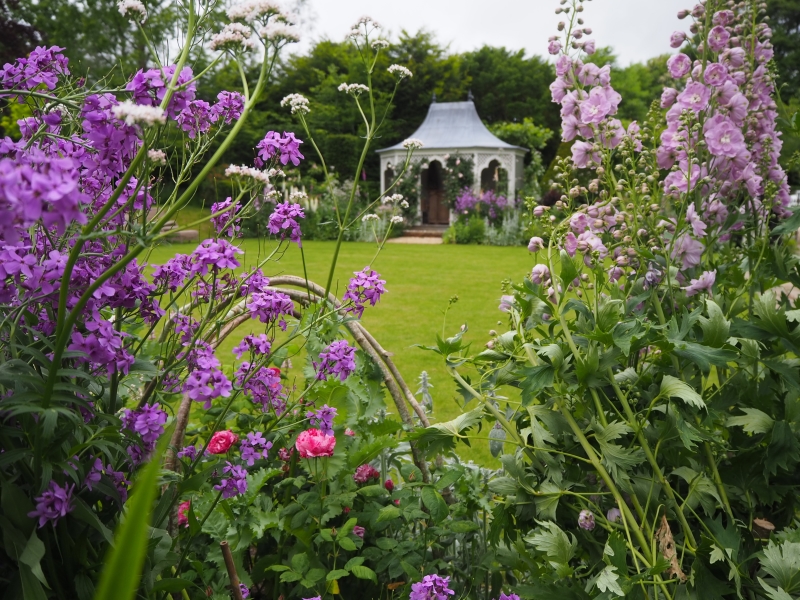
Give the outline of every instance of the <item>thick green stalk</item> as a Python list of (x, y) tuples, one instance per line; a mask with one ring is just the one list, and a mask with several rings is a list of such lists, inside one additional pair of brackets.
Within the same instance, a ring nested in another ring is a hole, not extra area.
[(673, 491), (658, 463), (652, 451), (641, 427), (638, 427), (636, 418), (628, 402), (626, 397), (616, 382), (613, 373), (609, 369), (609, 378), (612, 386), (619, 400), (622, 405), (630, 426), (636, 430), (636, 435), (648, 461), (656, 476), (664, 489), (671, 507), (675, 512), (678, 519), (683, 529), (686, 540), (692, 552), (697, 549), (697, 543), (690, 527), (676, 499)]
[(591, 445), (583, 432), (566, 406), (560, 405), (560, 410), (596, 470), (612, 493), (620, 509), (624, 514), (627, 522), (631, 523), (635, 537), (640, 545), (642, 553), (649, 566), (653, 566), (653, 557), (648, 543), (641, 529), (629, 507), (628, 507), (610, 475), (600, 461), (594, 449)]

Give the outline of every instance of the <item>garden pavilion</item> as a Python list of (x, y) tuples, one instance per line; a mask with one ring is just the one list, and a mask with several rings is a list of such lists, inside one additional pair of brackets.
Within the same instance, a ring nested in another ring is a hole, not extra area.
[[(418, 205), (418, 219), (422, 225), (448, 225), (453, 217), (444, 197), (443, 170), (448, 156), (456, 154), (472, 158), (475, 192), (493, 190), (499, 169), (505, 170), (508, 177), (508, 198), (514, 198), (523, 181), (524, 157), (528, 150), (502, 141), (491, 133), (480, 119), (470, 93), (467, 102), (436, 102), (435, 94), (423, 124), (410, 137), (421, 141), (424, 147), (414, 152), (412, 163), (427, 160), (428, 166), (420, 171), (420, 201)], [(399, 143), (393, 146), (379, 150), (381, 166), (381, 193), (385, 191), (394, 179), (396, 166), (404, 164), (406, 149)]]

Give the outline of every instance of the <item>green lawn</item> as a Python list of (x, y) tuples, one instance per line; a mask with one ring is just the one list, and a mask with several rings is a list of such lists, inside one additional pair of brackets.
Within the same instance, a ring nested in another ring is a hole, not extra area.
[[(532, 258), (524, 247), (513, 248), (480, 246), (387, 244), (373, 266), (387, 282), (387, 292), (376, 307), (366, 309), (362, 322), (387, 350), (393, 353), (396, 364), (414, 392), (419, 374), (424, 370), (428, 372), (433, 385), (434, 415), (437, 421), (448, 421), (463, 412), (455, 386), (446, 373), (441, 358), (437, 355), (412, 346), (416, 344), (434, 345), (436, 334), (442, 332), (443, 314), (451, 297), (457, 295), (459, 299), (449, 312), (446, 333), (451, 336), (463, 322), (471, 328), (466, 339), (473, 342), (473, 349), (486, 344), (489, 329), (497, 328), (504, 315), (498, 311), (501, 281), (505, 279), (520, 280), (531, 270)], [(366, 243), (345, 243), (341, 249), (334, 288), (340, 297), (353, 271), (362, 269), (374, 256), (376, 246)], [(324, 285), (335, 243), (306, 241), (304, 247), (309, 279)], [(300, 251), (293, 244), (280, 261), (264, 271), (269, 275), (286, 274), (303, 275)], [(486, 439), (476, 441), (471, 449), (461, 445), (458, 452), (462, 457), (487, 465), (500, 465), (489, 453)], [(154, 251), (149, 262), (159, 264), (176, 253), (190, 253), (195, 244), (161, 246)], [(265, 251), (265, 245), (257, 240), (243, 240), (246, 265), (253, 265)], [(241, 337), (233, 336), (220, 348), (219, 358), (224, 361)]]

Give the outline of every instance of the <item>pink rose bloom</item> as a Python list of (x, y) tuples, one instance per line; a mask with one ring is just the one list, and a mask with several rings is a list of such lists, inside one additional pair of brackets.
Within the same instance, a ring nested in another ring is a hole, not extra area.
[(728, 73), (727, 68), (723, 65), (719, 63), (712, 63), (708, 65), (704, 74), (704, 79), (707, 84), (716, 87), (721, 87), (726, 82)]
[(239, 438), (237, 435), (230, 431), (217, 431), (212, 437), (208, 445), (208, 452), (212, 454), (225, 454), (233, 444), (237, 442)]
[(687, 38), (685, 32), (676, 31), (671, 35), (670, 42), (670, 46), (673, 48), (679, 48), (684, 42)]
[(361, 526), (356, 525), (353, 529), (353, 533), (357, 536), (363, 539), (365, 534), (365, 528)]
[(349, 428), (346, 428), (344, 433), (345, 433), (346, 436), (351, 437), (355, 437), (356, 435), (355, 431)]
[(729, 32), (722, 26), (716, 26), (709, 32), (708, 41), (708, 45), (711, 50), (718, 52), (724, 49), (730, 38)]
[(185, 501), (180, 503), (178, 509), (178, 525), (181, 526), (187, 527), (189, 526), (187, 513), (191, 505), (191, 501)]
[(318, 429), (311, 428), (299, 434), (295, 446), (301, 458), (308, 458), (329, 457), (333, 455), (336, 442), (336, 438), (325, 434)]
[(667, 62), (668, 69), (672, 77), (678, 79), (687, 75), (691, 68), (691, 59), (686, 54), (680, 53), (671, 57)]
[(394, 484), (393, 480), (389, 479), (387, 479), (384, 484), (385, 489), (391, 493), (392, 492), (394, 488)]

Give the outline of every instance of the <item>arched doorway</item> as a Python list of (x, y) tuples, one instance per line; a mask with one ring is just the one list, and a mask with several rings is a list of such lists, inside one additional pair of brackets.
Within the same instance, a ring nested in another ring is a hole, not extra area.
[(445, 225), (449, 224), (449, 209), (445, 202), (444, 191), (442, 166), (440, 162), (434, 160), (429, 163), (428, 168), (421, 171), (421, 202), (422, 224), (430, 224)]
[(491, 191), (498, 195), (506, 195), (508, 191), (508, 176), (507, 171), (503, 168), (498, 160), (493, 159), (486, 168), (481, 171), (480, 188), (482, 192), (486, 192)]
[(389, 189), (394, 182), (394, 171), (393, 167), (390, 163), (386, 168), (384, 172), (384, 189)]

